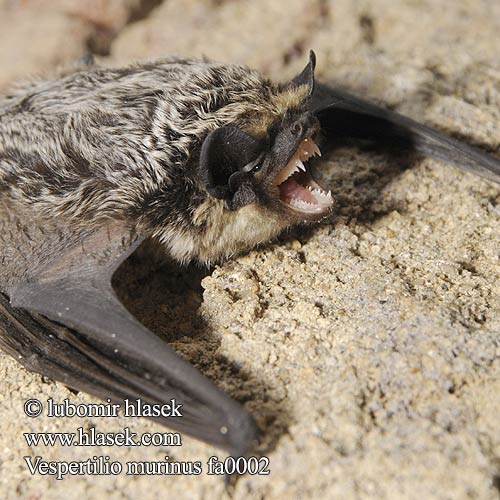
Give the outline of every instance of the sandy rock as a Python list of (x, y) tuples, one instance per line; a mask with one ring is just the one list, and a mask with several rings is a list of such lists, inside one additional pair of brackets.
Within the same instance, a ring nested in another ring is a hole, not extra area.
[(22, 1), (2, 0), (0, 4), (0, 63), (2, 70), (0, 77), (0, 89), (9, 82), (48, 71), (60, 66), (75, 63), (82, 57), (92, 52), (106, 53), (113, 38), (130, 20), (143, 15), (156, 3), (152, 0), (89, 0), (82, 2), (75, 0), (26, 0)]
[(11, 2), (4, 2), (0, 7), (0, 63), (2, 67), (2, 72), (0, 78), (0, 87), (5, 87), (8, 82), (27, 77), (49, 70), (65, 63), (73, 62), (84, 55), (86, 51), (86, 42), (92, 32), (90, 26), (76, 18), (69, 17), (57, 9), (25, 6), (17, 3), (11, 6)]
[[(242, 476), (232, 490), (232, 499), (327, 498), (498, 499), (500, 468), (500, 264), (500, 194), (497, 186), (434, 161), (400, 157), (342, 147), (325, 153), (316, 167), (317, 178), (335, 194), (336, 212), (328, 222), (313, 228), (299, 228), (268, 245), (208, 271), (172, 267), (152, 268), (147, 261), (134, 259), (126, 264), (117, 278), (120, 297), (140, 319), (255, 415), (264, 435), (257, 452), (270, 457), (270, 476)], [(500, 83), (498, 45), (500, 7), (497, 1), (434, 1), (344, 0), (271, 2), (168, 0), (155, 7), (149, 1), (142, 19), (128, 25), (138, 7), (133, 1), (91, 4), (103, 9), (85, 13), (78, 2), (49, 10), (46, 3), (3, 1), (0, 5), (0, 61), (11, 60), (4, 81), (75, 58), (100, 23), (111, 33), (109, 65), (172, 54), (246, 63), (281, 81), (289, 78), (303, 67), (310, 46), (318, 53), (318, 79), (338, 83), (494, 152), (500, 147)], [(0, 359), (1, 456), (0, 493), (1, 498), (159, 498), (167, 495), (179, 498), (223, 498), (225, 488), (220, 477), (83, 476), (57, 481), (27, 472), (22, 456), (38, 454), (53, 460), (83, 460), (93, 455), (108, 455), (114, 460), (163, 460), (166, 454), (178, 460), (202, 460), (223, 453), (185, 436), (182, 448), (65, 447), (27, 448), (22, 432), (71, 432), (81, 425), (113, 433), (129, 425), (137, 433), (165, 431), (149, 421), (125, 418), (29, 419), (22, 412), (23, 401), (30, 397), (88, 403), (94, 399), (26, 372), (3, 353)], [(50, 39), (44, 40), (45, 26), (52, 26)]]
[(202, 0), (172, 0), (163, 3), (151, 16), (126, 28), (112, 46), (112, 61), (123, 63), (132, 59), (161, 57), (167, 55), (180, 55), (184, 57), (207, 58), (216, 60), (243, 63), (279, 77), (284, 76), (278, 72), (292, 59), (296, 59), (308, 46), (310, 35), (322, 24), (322, 3), (318, 0), (304, 1), (294, 0), (285, 3), (256, 0), (251, 2)]

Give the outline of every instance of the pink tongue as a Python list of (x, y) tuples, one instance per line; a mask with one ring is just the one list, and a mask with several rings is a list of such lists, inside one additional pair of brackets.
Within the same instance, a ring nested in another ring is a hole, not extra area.
[(291, 177), (279, 185), (280, 195), (281, 201), (289, 202), (292, 198), (295, 199), (304, 201), (304, 202), (316, 204), (317, 203), (310, 191), (299, 184)]

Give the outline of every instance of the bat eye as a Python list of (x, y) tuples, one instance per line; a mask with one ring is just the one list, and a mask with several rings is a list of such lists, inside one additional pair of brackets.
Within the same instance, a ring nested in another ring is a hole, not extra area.
[(251, 171), (254, 173), (258, 172), (261, 168), (261, 163), (259, 163), (257, 164), (253, 167)]
[(293, 134), (298, 135), (302, 133), (303, 128), (302, 124), (298, 121), (294, 123), (291, 130)]

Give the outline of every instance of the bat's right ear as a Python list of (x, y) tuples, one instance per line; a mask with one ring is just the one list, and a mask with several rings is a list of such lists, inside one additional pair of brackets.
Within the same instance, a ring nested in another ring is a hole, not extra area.
[(202, 181), (209, 194), (215, 198), (230, 200), (232, 195), (229, 179), (232, 175), (258, 159), (263, 150), (263, 143), (235, 126), (224, 126), (210, 133), (203, 142), (200, 155), (199, 174)]
[(314, 72), (316, 64), (316, 56), (313, 50), (310, 50), (309, 55), (309, 61), (301, 73), (294, 78), (288, 83), (287, 87), (296, 87), (306, 85), (309, 87), (309, 96), (313, 95), (314, 89)]

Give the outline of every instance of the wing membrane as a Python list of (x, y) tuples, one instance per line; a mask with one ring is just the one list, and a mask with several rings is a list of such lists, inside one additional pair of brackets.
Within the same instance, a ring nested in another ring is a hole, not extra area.
[(476, 174), (500, 184), (500, 160), (460, 141), (454, 139), (436, 130), (397, 113), (383, 108), (338, 89), (333, 89), (325, 85), (317, 85), (312, 98), (311, 109), (319, 118), (323, 128), (330, 138), (343, 137), (349, 137), (373, 140), (380, 144), (401, 149), (413, 150)]

